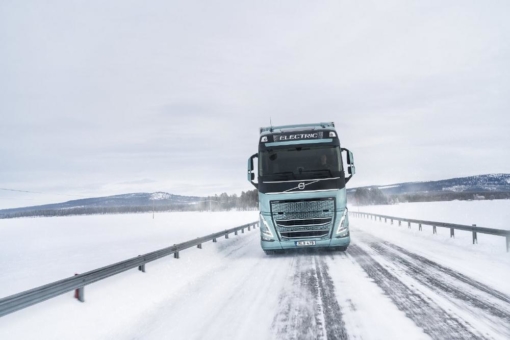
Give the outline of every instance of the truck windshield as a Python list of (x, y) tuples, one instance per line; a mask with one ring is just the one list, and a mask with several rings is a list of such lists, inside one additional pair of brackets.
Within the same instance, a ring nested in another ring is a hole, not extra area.
[(336, 177), (339, 176), (339, 172), (342, 171), (342, 164), (340, 148), (337, 146), (303, 146), (299, 146), (275, 149), (270, 149), (259, 152), (259, 176), (269, 179), (276, 180), (278, 179), (283, 180)]

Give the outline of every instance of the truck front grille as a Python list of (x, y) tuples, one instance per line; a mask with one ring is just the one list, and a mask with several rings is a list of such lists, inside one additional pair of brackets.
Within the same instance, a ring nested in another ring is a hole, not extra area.
[(333, 223), (335, 215), (335, 201), (332, 197), (327, 199), (297, 200), (287, 201), (271, 201), (271, 210), (274, 224), (281, 239), (327, 238), (330, 233)]
[(277, 220), (277, 224), (280, 226), (285, 227), (300, 226), (321, 225), (325, 225), (331, 222), (331, 218), (319, 218), (315, 219), (305, 219), (283, 220)]

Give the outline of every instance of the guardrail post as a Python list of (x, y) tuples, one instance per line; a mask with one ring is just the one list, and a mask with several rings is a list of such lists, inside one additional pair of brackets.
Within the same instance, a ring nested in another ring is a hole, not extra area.
[(411, 228), (411, 222), (408, 222), (408, 228)]
[(248, 227), (248, 231), (252, 230), (250, 228), (250, 224)]
[(244, 233), (244, 228), (241, 229), (242, 233)]
[(385, 218), (385, 223), (387, 223), (387, 218)]
[(379, 221), (381, 222), (382, 221), (382, 217), (379, 217)]
[(393, 219), (391, 219), (391, 225), (393, 225)]
[(436, 226), (433, 226), (433, 234), (437, 234), (437, 230)]
[[(145, 264), (146, 263), (142, 264), (139, 266), (138, 265), (138, 270), (142, 272), (145, 272)], [(138, 255), (139, 257), (142, 255)]]
[[(75, 289), (74, 299), (75, 297), (79, 302), (84, 302), (84, 287), (82, 287)], [(75, 277), (76, 276), (79, 274), (75, 273)]]
[(238, 235), (237, 230), (234, 232), (235, 236), (237, 236)]
[(179, 252), (177, 249), (174, 253), (174, 258), (179, 259), (180, 257)]
[(217, 242), (216, 238), (213, 238), (212, 242), (215, 243)]
[[(478, 243), (477, 236), (477, 232), (473, 230), (472, 235), (473, 240), (473, 244)], [(476, 224), (471, 225), (476, 228)]]
[(202, 244), (198, 244), (197, 247), (198, 249), (202, 249)]
[(79, 301), (83, 303), (84, 301), (84, 287), (79, 287), (81, 288), (76, 289), (76, 293), (77, 292), (75, 296)]
[(422, 225), (420, 222), (419, 227), (419, 231), (422, 231)]
[(225, 234), (225, 239), (226, 239), (230, 238), (228, 237), (228, 233)]
[(455, 236), (454, 233), (455, 228), (454, 230), (454, 228), (450, 228), (450, 236), (451, 238)]
[(399, 219), (399, 226), (401, 226), (401, 221)]
[(507, 235), (506, 238), (506, 244), (507, 252), (509, 252), (510, 250), (510, 235)]

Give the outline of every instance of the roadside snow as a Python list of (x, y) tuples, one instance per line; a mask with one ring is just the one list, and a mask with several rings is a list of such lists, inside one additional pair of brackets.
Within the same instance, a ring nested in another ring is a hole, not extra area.
[(510, 230), (510, 200), (479, 200), (475, 201), (457, 201), (435, 202), (402, 203), (393, 205), (363, 206), (360, 207), (354, 206), (349, 207), (351, 211), (360, 211), (399, 217), (419, 219), (433, 221), (453, 223), (470, 225), (475, 224), (480, 227), (494, 228), (499, 229)]
[(132, 214), (75, 216), (52, 218), (28, 218), (0, 220), (0, 282), (0, 298), (65, 278), (88, 271), (178, 243), (257, 220), (257, 211), (245, 212), (190, 212), (156, 213), (154, 220), (151, 214)]
[(399, 227), (397, 222), (393, 225), (382, 222), (350, 217), (353, 240), (367, 238), (367, 235), (372, 235), (402, 247), (433, 261), (444, 265), (510, 295), (510, 253), (506, 253), (505, 238), (487, 235), (478, 235), (478, 244), (473, 245), (470, 232), (456, 231), (455, 238), (450, 238), (449, 229), (437, 228), (437, 234), (432, 234), (432, 227), (424, 226), (422, 231), (418, 231), (418, 226), (413, 224), (410, 230), (406, 223)]

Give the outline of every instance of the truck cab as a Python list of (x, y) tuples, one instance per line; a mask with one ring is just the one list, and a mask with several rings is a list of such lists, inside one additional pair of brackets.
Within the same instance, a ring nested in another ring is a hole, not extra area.
[[(346, 250), (350, 242), (349, 223), (347, 205), (346, 184), (355, 173), (353, 153), (341, 147), (334, 123), (324, 123), (265, 127), (260, 129), (258, 152), (248, 159), (248, 180), (258, 189), (260, 217), (261, 247), (268, 254), (296, 248), (321, 247)], [(346, 158), (348, 177), (345, 176), (343, 153)], [(258, 168), (254, 168), (254, 158), (258, 158)], [(255, 171), (258, 176), (255, 183)]]

